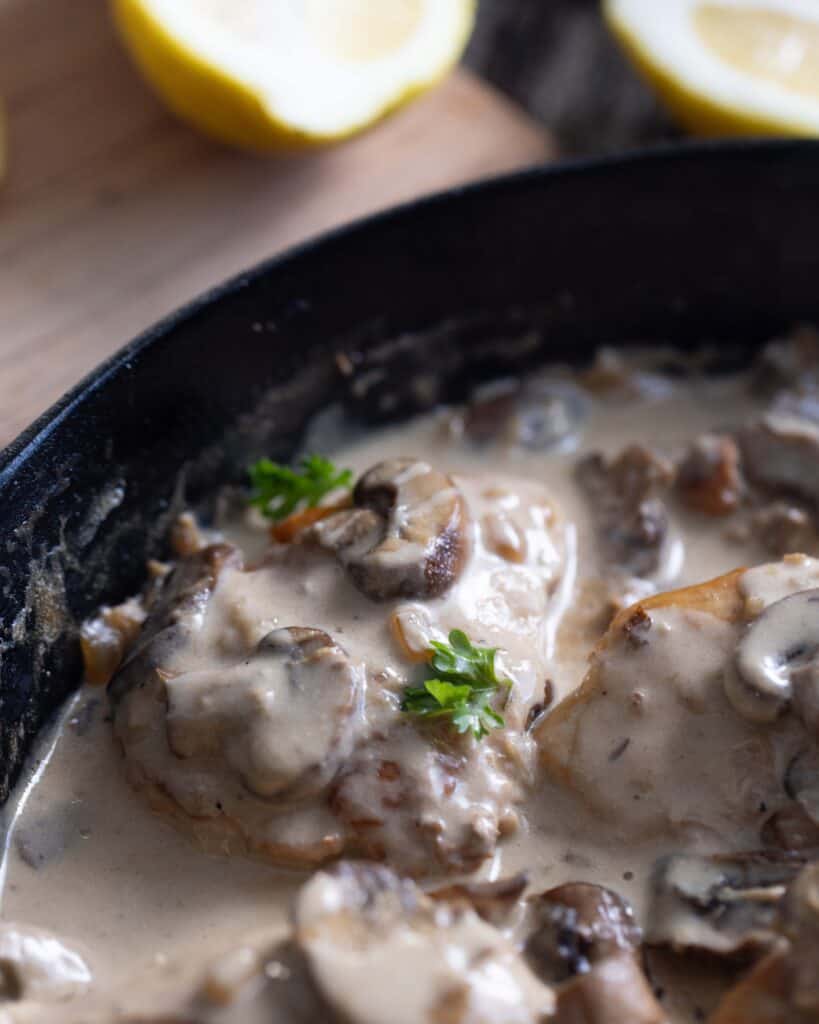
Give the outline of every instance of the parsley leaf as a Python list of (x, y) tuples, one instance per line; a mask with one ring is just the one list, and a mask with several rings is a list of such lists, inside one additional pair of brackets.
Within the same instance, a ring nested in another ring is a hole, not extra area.
[(497, 678), (494, 662), (497, 649), (474, 646), (464, 632), (455, 629), (449, 634), (448, 643), (432, 641), (429, 665), (436, 675), (421, 686), (407, 688), (400, 710), (423, 719), (448, 719), (459, 734), (470, 733), (479, 741), (492, 729), (504, 725), (504, 719), (492, 706), (492, 701), (501, 686), (510, 686), (509, 681)]
[(283, 520), (300, 508), (316, 507), (326, 495), (338, 489), (351, 489), (353, 480), (352, 470), (347, 469), (339, 470), (330, 460), (318, 455), (311, 455), (302, 459), (297, 470), (284, 466), (265, 458), (261, 459), (249, 468), (252, 490), (249, 501), (252, 506), (259, 508), (263, 515), (274, 521)]

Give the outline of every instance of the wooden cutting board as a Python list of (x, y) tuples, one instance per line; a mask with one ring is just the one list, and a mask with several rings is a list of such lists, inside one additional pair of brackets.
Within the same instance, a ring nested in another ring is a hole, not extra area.
[(0, 193), (0, 447), (96, 364), (162, 315), (218, 281), (320, 230), (418, 194), (540, 161), (553, 153), (549, 138), (515, 106), (461, 69), (430, 95), (357, 140), (320, 153), (271, 159), (235, 153), (203, 139), (165, 113), (132, 69), (112, 32), (104, 0), (0, 0), (0, 95), (5, 97), (8, 115), (9, 171)]

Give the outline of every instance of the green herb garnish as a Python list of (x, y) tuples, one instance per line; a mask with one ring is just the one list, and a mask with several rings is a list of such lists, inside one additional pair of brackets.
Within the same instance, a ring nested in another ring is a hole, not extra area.
[(464, 632), (454, 629), (449, 635), (448, 644), (432, 641), (429, 667), (436, 674), (421, 686), (407, 688), (400, 710), (425, 719), (449, 719), (457, 732), (463, 734), (469, 732), (480, 741), (490, 730), (504, 725), (504, 719), (491, 705), (491, 701), (501, 686), (511, 686), (509, 681), (497, 678), (494, 662), (497, 649), (474, 646)]
[(316, 507), (326, 495), (336, 490), (352, 488), (353, 474), (349, 469), (338, 469), (330, 460), (318, 455), (311, 455), (302, 459), (296, 470), (263, 458), (250, 467), (249, 473), (253, 490), (249, 500), (251, 505), (260, 509), (263, 515), (274, 521), (283, 520), (300, 508)]

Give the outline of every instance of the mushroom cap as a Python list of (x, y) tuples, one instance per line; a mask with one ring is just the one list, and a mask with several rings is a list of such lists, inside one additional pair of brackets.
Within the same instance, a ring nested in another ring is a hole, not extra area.
[(556, 982), (571, 976), (588, 972), (597, 963), (610, 956), (635, 954), (641, 939), (641, 931), (635, 920), (632, 908), (616, 892), (598, 885), (587, 883), (566, 883), (529, 899), (530, 915), (534, 927), (526, 941), (526, 953), (530, 962), (544, 980)]
[(816, 953), (819, 943), (819, 861), (806, 866), (792, 883), (779, 906), (778, 929), (784, 939), (727, 993), (710, 1019), (708, 1024), (809, 1024), (819, 1019), (819, 964)]
[(768, 606), (746, 629), (738, 644), (735, 663), (736, 671), (725, 674), (725, 692), (737, 712), (754, 722), (769, 722), (775, 720), (789, 704), (793, 695), (795, 674), (815, 661), (819, 655), (819, 588), (794, 593)]
[(334, 1010), (349, 1024), (422, 1024), (451, 1019), (468, 1024), (538, 1024), (550, 1015), (554, 1006), (553, 992), (534, 977), (509, 939), (459, 900), (454, 906), (430, 900), (413, 883), (401, 879), (386, 868), (360, 863), (339, 865), (334, 869), (317, 873), (300, 892), (295, 909), (295, 941), (305, 955), (314, 983)]
[(787, 886), (796, 876), (803, 864), (798, 858), (760, 853), (748, 855), (703, 857), (691, 855), (675, 855), (659, 860), (652, 876), (651, 897), (646, 930), (646, 941), (651, 944), (668, 946), (675, 950), (699, 949), (723, 956), (733, 956), (741, 952), (768, 948), (777, 941), (779, 906)]
[(364, 684), (363, 672), (325, 632), (300, 626), (275, 630), (263, 637), (252, 656), (231, 667), (210, 667), (170, 677), (165, 682), (168, 702), (167, 731), (169, 746), (179, 758), (209, 758), (236, 772), (250, 791), (261, 797), (303, 798), (320, 792), (331, 782), (352, 744), (353, 714), (360, 701)]
[(3, 921), (0, 925), (0, 1002), (22, 1000), (62, 1000), (85, 992), (92, 980), (92, 973), (87, 963), (80, 954), (70, 949), (50, 933), (31, 927)]
[(784, 783), (786, 791), (802, 808), (814, 824), (819, 826), (819, 751), (815, 746), (802, 751), (793, 758), (787, 768)]
[(143, 685), (146, 676), (168, 659), (171, 652), (181, 646), (189, 635), (201, 626), (209, 600), (223, 571), (227, 569), (241, 569), (243, 560), (241, 552), (233, 544), (217, 543), (201, 549), (179, 561), (176, 566), (163, 580), (161, 588), (153, 601), (136, 643), (123, 664), (108, 685), (108, 697), (114, 706), (133, 688)]
[(629, 954), (609, 956), (587, 973), (575, 976), (557, 990), (557, 1010), (554, 1024), (648, 1024), (667, 1024), (668, 1017), (656, 998), (635, 957)]
[(467, 551), (467, 514), (464, 500), (452, 480), (423, 461), (410, 458), (395, 458), (377, 464), (360, 478), (353, 492), (353, 507), (330, 516), (314, 526), (308, 533), (323, 546), (334, 551), (357, 587), (372, 600), (381, 601), (393, 598), (433, 598), (445, 593), (454, 583), (462, 571)]
[(819, 499), (819, 425), (786, 409), (768, 413), (745, 428), (739, 437), (744, 467), (753, 481), (765, 487), (769, 487), (779, 492), (783, 490), (802, 495), (814, 502)]

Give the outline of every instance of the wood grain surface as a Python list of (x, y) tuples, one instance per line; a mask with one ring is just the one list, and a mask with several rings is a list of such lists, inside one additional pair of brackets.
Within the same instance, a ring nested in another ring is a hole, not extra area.
[(7, 103), (10, 152), (9, 175), (0, 190), (0, 447), (101, 360), (155, 320), (209, 286), (257, 261), (321, 230), (414, 195), (540, 161), (553, 153), (549, 137), (515, 106), (467, 72), (459, 70), (429, 96), (361, 138), (328, 151), (268, 160), (228, 151), (199, 137), (164, 112), (132, 69), (113, 35), (103, 0), (0, 0), (0, 91)]

